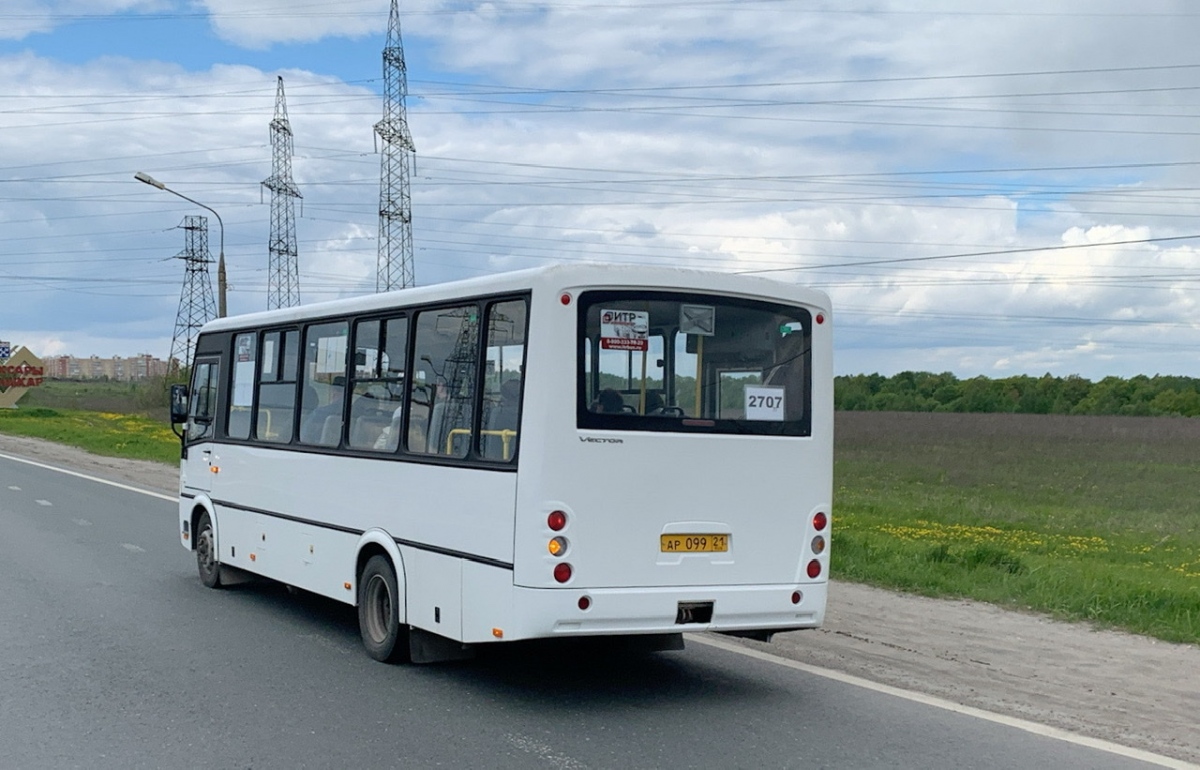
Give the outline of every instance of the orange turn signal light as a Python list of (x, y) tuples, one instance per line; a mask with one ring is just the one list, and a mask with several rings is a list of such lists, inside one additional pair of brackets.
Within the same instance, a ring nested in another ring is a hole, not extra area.
[(549, 541), (547, 547), (550, 554), (554, 556), (561, 556), (567, 551), (567, 543), (566, 539), (560, 536), (554, 538)]

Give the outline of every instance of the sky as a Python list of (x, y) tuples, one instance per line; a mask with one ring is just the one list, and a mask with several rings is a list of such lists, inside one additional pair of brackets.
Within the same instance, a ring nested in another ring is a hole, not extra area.
[[(952, 372), (960, 377), (1200, 375), (1200, 54), (1200, 7), (1185, 0), (493, 0), (404, 0), (399, 4), (408, 87), (407, 120), (417, 152), (411, 182), (415, 278), (422, 285), (559, 262), (592, 261), (679, 266), (761, 275), (820, 288), (833, 298), (836, 373)], [(230, 315), (267, 309), (270, 196), (260, 185), (272, 172), (269, 127), (281, 76), (294, 140), (300, 296), (303, 303), (375, 292), (380, 162), (372, 126), (382, 117), (383, 56), (391, 0), (0, 0), (0, 337), (42, 355), (168, 356), (184, 283), (185, 217), (209, 212), (133, 179), (141, 171), (222, 215)], [(209, 248), (215, 258), (220, 233), (210, 216)]]

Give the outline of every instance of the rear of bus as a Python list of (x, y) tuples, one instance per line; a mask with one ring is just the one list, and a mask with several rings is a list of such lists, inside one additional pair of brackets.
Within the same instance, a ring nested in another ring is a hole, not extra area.
[(655, 287), (615, 281), (596, 286), (550, 285), (534, 292), (528, 365), (514, 543), (514, 636), (671, 634), (704, 629), (764, 638), (777, 631), (817, 627), (822, 623), (826, 604), (832, 488), (832, 338), (828, 298), (819, 292), (767, 280), (680, 271)]

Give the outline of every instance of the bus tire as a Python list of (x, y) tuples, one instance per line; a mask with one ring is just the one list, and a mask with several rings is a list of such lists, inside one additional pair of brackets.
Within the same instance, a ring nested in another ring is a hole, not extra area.
[(221, 569), (216, 557), (216, 548), (214, 532), (210, 516), (207, 512), (202, 512), (199, 517), (195, 528), (196, 534), (196, 557), (198, 573), (202, 583), (208, 588), (217, 588), (221, 586)]
[(375, 555), (368, 560), (359, 578), (358, 614), (361, 637), (368, 654), (375, 660), (388, 663), (402, 662), (408, 659), (409, 651), (408, 628), (399, 622), (398, 584), (394, 569), (389, 559), (382, 555)]

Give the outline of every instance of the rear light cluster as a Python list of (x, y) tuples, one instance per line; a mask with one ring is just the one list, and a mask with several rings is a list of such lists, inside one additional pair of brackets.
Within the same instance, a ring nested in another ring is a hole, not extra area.
[[(827, 541), (824, 533), (828, 526), (829, 521), (828, 516), (825, 512), (817, 512), (812, 519), (813, 529), (818, 533), (812, 539), (810, 545), (813, 556), (818, 556), (825, 552), (827, 545)], [(819, 560), (814, 558), (807, 564), (806, 573), (810, 579), (819, 578), (822, 572), (822, 566)]]
[[(549, 539), (546, 550), (553, 556), (561, 559), (566, 555), (569, 549), (569, 541), (563, 535), (556, 535)], [(554, 532), (560, 532), (567, 526), (567, 516), (562, 510), (554, 510), (547, 516), (547, 527)], [(571, 565), (566, 561), (555, 563), (553, 570), (553, 577), (559, 583), (566, 583), (571, 579), (573, 572)]]

